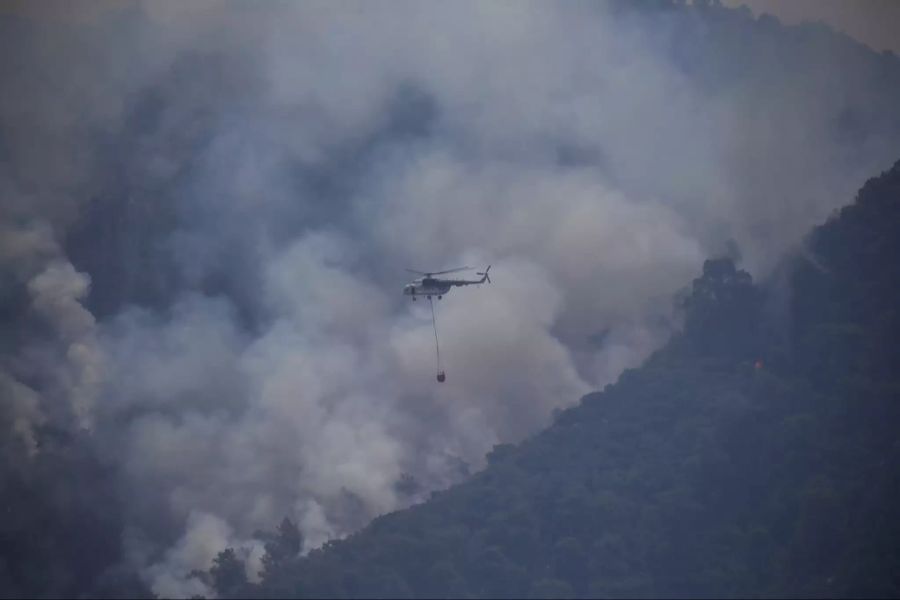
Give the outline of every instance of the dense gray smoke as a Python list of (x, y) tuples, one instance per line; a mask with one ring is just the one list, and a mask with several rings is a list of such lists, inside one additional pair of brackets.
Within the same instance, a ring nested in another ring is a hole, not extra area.
[[(288, 515), (300, 525), (308, 549), (362, 526), (372, 517), (422, 499), (480, 465), (492, 444), (520, 439), (549, 421), (551, 413), (637, 364), (662, 343), (678, 323), (671, 296), (697, 273), (705, 257), (738, 252), (743, 266), (759, 277), (871, 175), (900, 155), (900, 63), (834, 42), (822, 28), (791, 31), (800, 42), (785, 42), (778, 24), (726, 9), (633, 10), (592, 4), (468, 3), (206, 3), (26, 5), (3, 14), (0, 164), (0, 270), (8, 335), (0, 361), (4, 436), (18, 443), (17, 461), (36, 451), (35, 428), (50, 419), (89, 430), (100, 451), (118, 464), (127, 510), (123, 539), (128, 559), (164, 597), (210, 592), (189, 575), (227, 545), (243, 548), (254, 578), (263, 549), (253, 535)], [(494, 285), (455, 290), (436, 305), (447, 383), (434, 382), (434, 343), (427, 304), (403, 301), (404, 268), (433, 269), (491, 264)], [(753, 40), (735, 39), (728, 27), (756, 32)]]

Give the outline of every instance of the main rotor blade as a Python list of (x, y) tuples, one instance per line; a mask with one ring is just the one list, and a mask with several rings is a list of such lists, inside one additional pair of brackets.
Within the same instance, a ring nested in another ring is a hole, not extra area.
[(423, 275), (426, 277), (430, 277), (433, 275), (442, 275), (446, 273), (455, 273), (458, 271), (465, 271), (470, 269), (473, 267), (460, 267), (457, 269), (448, 269), (445, 271), (417, 271), (414, 269), (405, 269), (411, 273), (415, 273), (418, 275)]
[(407, 271), (428, 277), (435, 275), (445, 274), (459, 271), (468, 270), (472, 267), (462, 267), (458, 268), (441, 271), (435, 272), (425, 272), (411, 269), (407, 268)]
[(437, 275), (444, 274), (461, 271), (465, 270), (469, 270), (472, 268), (467, 266), (466, 267), (462, 267), (436, 272), (429, 273), (429, 275)]

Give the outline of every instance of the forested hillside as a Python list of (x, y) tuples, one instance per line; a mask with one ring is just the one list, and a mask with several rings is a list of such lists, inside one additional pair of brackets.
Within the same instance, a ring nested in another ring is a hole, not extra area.
[(780, 276), (760, 287), (727, 259), (707, 261), (686, 302), (686, 330), (640, 368), (625, 372), (616, 384), (584, 397), (579, 406), (560, 413), (551, 428), (521, 444), (495, 446), (485, 471), (418, 506), (382, 517), (360, 533), (299, 558), (291, 558), (300, 546), (296, 531), (288, 521), (270, 541), (261, 585), (248, 584), (234, 552), (223, 552), (207, 577), (222, 596), (303, 597), (714, 597), (755, 596), (884, 597), (900, 595), (900, 379), (896, 373), (900, 327), (900, 165), (863, 186), (856, 201), (811, 234), (804, 250), (783, 265)]

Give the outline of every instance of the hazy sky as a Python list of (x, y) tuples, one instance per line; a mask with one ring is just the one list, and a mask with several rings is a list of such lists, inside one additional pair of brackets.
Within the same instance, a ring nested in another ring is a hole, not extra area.
[(725, 5), (735, 7), (746, 4), (756, 16), (766, 12), (777, 17), (785, 24), (795, 24), (805, 21), (822, 21), (837, 30), (847, 34), (877, 51), (890, 50), (900, 55), (900, 1), (890, 0), (724, 0)]

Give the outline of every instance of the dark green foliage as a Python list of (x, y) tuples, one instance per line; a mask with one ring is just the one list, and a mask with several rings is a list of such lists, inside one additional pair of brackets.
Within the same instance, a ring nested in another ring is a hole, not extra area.
[(262, 559), (263, 569), (260, 575), (265, 576), (276, 571), (281, 564), (288, 560), (297, 556), (302, 548), (302, 536), (296, 525), (286, 517), (280, 525), (276, 535), (265, 543), (265, 554)]
[[(273, 563), (259, 589), (265, 595), (307, 597), (750, 597), (897, 597), (900, 592), (900, 382), (890, 366), (898, 366), (900, 286), (900, 162), (891, 171), (866, 184), (855, 203), (812, 234), (805, 257), (792, 260), (770, 284), (759, 288), (728, 260), (707, 261), (686, 304), (686, 329), (639, 369), (625, 372), (615, 385), (583, 398), (579, 406), (558, 414), (552, 427), (520, 445), (498, 445), (488, 456), (488, 467), (465, 483), (434, 495), (428, 503), (378, 519), (364, 531), (304, 557)], [(764, 307), (787, 297), (788, 327)]]
[(687, 335), (696, 350), (702, 354), (735, 358), (749, 357), (759, 349), (758, 331), (761, 298), (757, 289), (753, 286), (751, 276), (745, 271), (737, 270), (730, 259), (707, 260), (704, 264), (702, 276), (693, 281), (692, 293), (685, 302)]
[(792, 308), (797, 354), (803, 357), (802, 368), (816, 380), (835, 382), (844, 377), (866, 376), (871, 375), (888, 379), (900, 363), (900, 310), (897, 303), (897, 286), (900, 279), (900, 240), (895, 205), (900, 192), (896, 166), (890, 172), (868, 182), (859, 193), (856, 204), (845, 207), (836, 217), (814, 232), (809, 241), (814, 257), (800, 261), (797, 267), (798, 283)]
[(262, 559), (263, 570), (258, 574), (267, 581), (268, 588), (273, 595), (278, 596), (290, 595), (290, 581), (285, 578), (284, 564), (297, 557), (302, 547), (303, 541), (300, 531), (293, 522), (285, 518), (280, 525), (277, 532), (274, 536), (262, 535), (263, 539), (269, 538), (265, 543), (265, 553)]
[(238, 598), (246, 595), (248, 584), (244, 562), (237, 557), (233, 548), (228, 548), (217, 555), (210, 570), (210, 577), (214, 588), (220, 598)]

